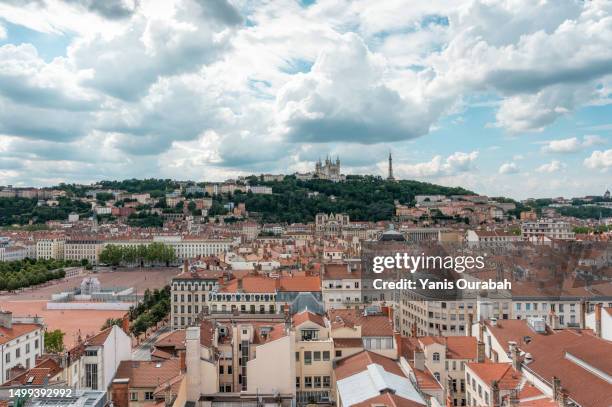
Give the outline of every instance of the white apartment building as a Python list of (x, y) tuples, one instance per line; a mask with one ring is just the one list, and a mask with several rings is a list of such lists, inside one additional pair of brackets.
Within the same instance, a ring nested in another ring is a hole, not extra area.
[(521, 235), (523, 240), (542, 239), (546, 238), (564, 240), (575, 240), (575, 235), (572, 229), (572, 227), (568, 222), (555, 220), (545, 220), (532, 221), (524, 222), (521, 226)]
[(362, 301), (361, 280), (361, 264), (357, 263), (330, 263), (324, 265), (321, 280), (322, 286), (321, 290), (324, 304), (326, 310), (334, 309), (349, 308), (359, 305)]
[(231, 239), (217, 239), (195, 238), (185, 238), (181, 236), (156, 236), (151, 240), (132, 239), (126, 240), (108, 241), (104, 244), (111, 244), (124, 247), (133, 246), (147, 245), (154, 242), (158, 242), (173, 247), (178, 261), (181, 261), (201, 256), (208, 256), (221, 254), (230, 251), (235, 245), (235, 241)]
[(522, 240), (520, 236), (509, 232), (492, 230), (494, 231), (476, 230), (468, 230), (466, 234), (466, 241), (470, 244), (504, 243), (517, 242)]
[(268, 195), (272, 194), (272, 187), (264, 186), (247, 186), (247, 190), (251, 191), (254, 194), (268, 194)]
[(14, 318), (10, 311), (0, 311), (0, 353), (1, 357), (0, 364), (0, 375), (3, 383), (10, 378), (10, 370), (15, 367), (20, 366), (27, 369), (34, 367), (36, 358), (42, 355), (44, 348), (44, 327), (41, 318)]
[(70, 359), (67, 364), (67, 371), (66, 378), (68, 386), (80, 390), (101, 390), (106, 391), (110, 385), (121, 361), (131, 359), (131, 338), (119, 326), (113, 325), (81, 343), (69, 351)]
[(23, 246), (19, 245), (12, 246), (0, 247), (0, 262), (9, 262), (13, 261), (22, 260), (26, 258), (36, 258), (36, 245), (27, 245)]

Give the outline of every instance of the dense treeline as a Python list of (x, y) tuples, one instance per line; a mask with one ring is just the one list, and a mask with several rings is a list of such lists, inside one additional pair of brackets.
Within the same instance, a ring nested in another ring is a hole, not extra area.
[(139, 213), (134, 213), (129, 216), (127, 220), (127, 224), (134, 227), (141, 227), (145, 228), (150, 227), (163, 227), (163, 218), (156, 213), (152, 213), (147, 211), (144, 211)]
[(166, 286), (161, 290), (155, 289), (152, 293), (149, 289), (145, 290), (143, 300), (136, 305), (130, 308), (129, 313), (129, 318), (132, 323), (130, 328), (133, 334), (137, 336), (164, 319), (170, 311), (170, 287)]
[(65, 277), (65, 272), (62, 267), (78, 266), (82, 264), (77, 261), (61, 260), (25, 259), (23, 260), (8, 262), (0, 262), (0, 290), (15, 290), (46, 282), (51, 280)]
[(27, 224), (31, 221), (34, 223), (44, 223), (50, 220), (67, 220), (69, 214), (73, 212), (85, 217), (91, 216), (92, 212), (89, 204), (76, 200), (71, 200), (70, 198), (62, 197), (58, 199), (58, 206), (48, 206), (44, 205), (38, 206), (38, 200), (35, 198), (0, 198), (0, 226), (6, 226), (14, 224), (22, 225)]
[(161, 264), (168, 264), (172, 262), (177, 258), (173, 247), (157, 242), (155, 242), (147, 245), (129, 246), (119, 246), (111, 244), (104, 247), (99, 256), (101, 263), (116, 266), (122, 264), (139, 264), (143, 263), (152, 264), (158, 263)]
[(582, 219), (596, 219), (603, 218), (612, 217), (612, 208), (596, 206), (565, 206), (563, 207), (555, 208), (557, 212), (564, 216), (570, 216)]
[(236, 203), (244, 202), (248, 211), (261, 213), (263, 222), (311, 222), (317, 213), (343, 212), (348, 214), (353, 221), (374, 221), (391, 219), (394, 214), (394, 201), (404, 204), (413, 204), (415, 195), (431, 194), (452, 195), (474, 193), (459, 187), (445, 187), (428, 183), (407, 180), (389, 181), (373, 176), (349, 176), (346, 181), (336, 183), (324, 180), (301, 181), (289, 176), (280, 182), (264, 182), (253, 179), (257, 184), (271, 186), (273, 190), (273, 195), (247, 194), (236, 193), (232, 200)]

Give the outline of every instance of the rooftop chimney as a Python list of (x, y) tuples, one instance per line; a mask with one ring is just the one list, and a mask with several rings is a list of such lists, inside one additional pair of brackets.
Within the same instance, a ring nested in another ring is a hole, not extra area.
[(185, 352), (184, 350), (179, 353), (179, 365), (181, 372), (185, 372), (186, 370), (186, 350)]
[(468, 337), (471, 337), (472, 335), (473, 316), (472, 312), (471, 314), (470, 312), (468, 315), (467, 327), (466, 332)]
[(13, 316), (11, 311), (0, 311), (0, 326), (1, 326), (8, 329), (12, 329)]
[(477, 344), (477, 362), (480, 363), (484, 363), (485, 359), (485, 344), (483, 341), (479, 340)]
[(189, 271), (189, 264), (187, 259), (185, 259), (183, 263), (183, 272), (186, 273)]
[(580, 328), (585, 330), (586, 326), (586, 315), (588, 304), (583, 298), (580, 302)]
[(561, 385), (561, 381), (558, 377), (554, 376), (553, 375), (552, 382), (552, 387), (553, 399), (557, 402), (560, 396)]
[(564, 389), (562, 387), (559, 391), (559, 396), (557, 402), (559, 407), (567, 407), (568, 405), (568, 392)]
[(517, 371), (521, 371), (521, 364), (520, 360), (519, 353), (520, 352), (518, 347), (516, 344), (512, 344), (510, 348), (511, 355), (513, 368)]
[(425, 357), (424, 353), (420, 349), (416, 349), (414, 352), (414, 363), (415, 369), (423, 371), (425, 367)]
[(603, 304), (599, 303), (595, 305), (595, 332), (596, 336), (601, 337), (602, 335), (602, 321), (601, 323), (602, 314), (601, 316), (602, 310), (602, 305)]

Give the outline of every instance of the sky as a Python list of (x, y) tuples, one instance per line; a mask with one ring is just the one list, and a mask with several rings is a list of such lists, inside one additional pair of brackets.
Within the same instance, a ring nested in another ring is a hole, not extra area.
[(199, 181), (218, 181), (246, 174), (307, 172), (319, 158), (340, 156), (343, 173), (386, 175), (388, 152), (392, 152), (395, 178), (420, 180), (450, 186), (462, 186), (482, 194), (515, 198), (599, 195), (612, 186), (612, 1), (487, 0), (483, 1), (331, 0), (0, 0), (0, 185), (49, 186), (64, 182), (90, 183), (104, 179), (157, 177)]

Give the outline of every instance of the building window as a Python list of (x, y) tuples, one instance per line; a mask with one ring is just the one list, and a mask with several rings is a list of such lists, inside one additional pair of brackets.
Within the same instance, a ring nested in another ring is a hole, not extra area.
[(224, 374), (224, 367), (223, 365), (219, 365), (219, 374)]
[(97, 356), (97, 350), (86, 350), (85, 355), (86, 356)]
[(34, 346), (36, 350), (37, 349), (39, 348), (39, 341), (37, 338), (34, 342)]
[(330, 352), (328, 351), (324, 351), (322, 352), (323, 358), (324, 361), (329, 361), (330, 359)]
[(336, 350), (335, 352), (335, 356), (337, 357), (341, 357), (342, 355), (342, 351), (340, 350)]
[(314, 361), (321, 361), (321, 352), (319, 351), (314, 351)]
[(319, 333), (317, 329), (305, 329), (301, 330), (301, 335), (302, 341), (318, 340), (318, 334)]
[(330, 376), (323, 376), (323, 387), (329, 388), (330, 386), (331, 388), (331, 380)]
[(312, 388), (312, 377), (308, 376), (307, 375), (304, 379), (305, 384), (305, 388)]
[(440, 360), (440, 354), (438, 352), (434, 352), (433, 355), (433, 361), (435, 362), (439, 362)]
[(16, 358), (19, 358), (20, 356), (20, 352), (21, 354), (20, 350), (22, 350), (18, 347), (17, 349), (16, 347), (15, 354)]
[(295, 361), (299, 361), (300, 359), (300, 354), (299, 352), (295, 352)]
[(5, 358), (5, 362), (8, 363), (10, 362), (10, 353), (6, 353)]
[(153, 392), (145, 392), (145, 400), (153, 400), (154, 398)]
[(300, 386), (300, 377), (296, 377), (296, 388), (299, 388)]
[(86, 388), (90, 388), (93, 390), (97, 390), (98, 388), (98, 373), (97, 368), (98, 368), (97, 364), (86, 364), (85, 367), (85, 381), (86, 379), (85, 386)]
[(306, 365), (310, 365), (312, 362), (312, 355), (310, 351), (305, 351), (304, 354), (304, 364)]
[(138, 393), (136, 392), (131, 392), (130, 395), (130, 400), (133, 401), (137, 401), (138, 399)]
[(315, 388), (319, 388), (321, 387), (322, 381), (320, 376), (315, 376), (314, 379), (314, 386)]

